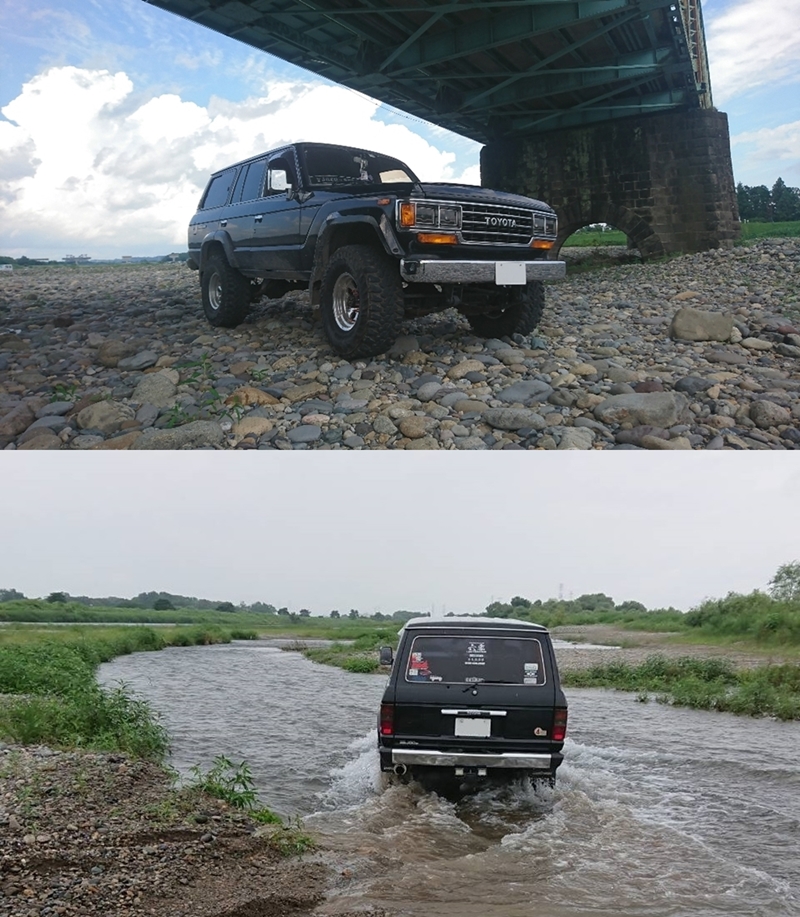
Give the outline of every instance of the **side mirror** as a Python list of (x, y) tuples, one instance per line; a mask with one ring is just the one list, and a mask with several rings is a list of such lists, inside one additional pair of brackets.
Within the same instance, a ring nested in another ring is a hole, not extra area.
[(382, 646), (380, 649), (379, 661), (381, 666), (391, 666), (393, 663), (393, 651), (391, 646)]

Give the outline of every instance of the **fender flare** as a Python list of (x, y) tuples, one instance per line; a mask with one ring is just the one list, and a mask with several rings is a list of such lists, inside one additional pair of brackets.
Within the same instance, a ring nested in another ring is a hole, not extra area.
[(337, 211), (327, 215), (324, 225), (317, 238), (315, 247), (312, 272), (309, 284), (313, 303), (315, 303), (315, 295), (331, 255), (330, 244), (334, 231), (346, 225), (366, 225), (371, 228), (386, 254), (399, 260), (405, 254), (399, 243), (389, 220), (386, 215), (382, 213), (379, 221), (373, 216), (365, 214), (347, 215)]
[(199, 270), (203, 271), (209, 256), (209, 252), (215, 243), (221, 244), (226, 258), (229, 264), (233, 267), (238, 269), (238, 264), (235, 255), (232, 241), (228, 233), (221, 230), (217, 230), (206, 235), (202, 240), (199, 256)]

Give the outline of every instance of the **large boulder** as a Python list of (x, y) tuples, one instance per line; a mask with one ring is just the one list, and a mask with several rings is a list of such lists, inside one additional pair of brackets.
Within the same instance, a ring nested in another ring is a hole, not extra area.
[(679, 423), (683, 420), (688, 404), (688, 399), (682, 394), (675, 392), (657, 392), (653, 393), (638, 393), (614, 395), (605, 400), (594, 409), (595, 418), (605, 424), (620, 424), (628, 422), (634, 426), (649, 425), (666, 429)]
[(706, 311), (689, 308), (682, 308), (677, 311), (673, 317), (669, 330), (670, 337), (676, 340), (691, 341), (716, 341), (721, 342), (730, 340), (734, 325), (732, 316), (717, 312)]

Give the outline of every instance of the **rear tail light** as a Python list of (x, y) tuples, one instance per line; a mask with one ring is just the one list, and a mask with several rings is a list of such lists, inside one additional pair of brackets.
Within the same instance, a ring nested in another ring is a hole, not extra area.
[(564, 742), (567, 728), (567, 708), (556, 708), (554, 715), (552, 737), (553, 741), (560, 742)]
[(394, 704), (381, 704), (380, 711), (380, 723), (379, 728), (381, 736), (392, 736), (394, 732)]

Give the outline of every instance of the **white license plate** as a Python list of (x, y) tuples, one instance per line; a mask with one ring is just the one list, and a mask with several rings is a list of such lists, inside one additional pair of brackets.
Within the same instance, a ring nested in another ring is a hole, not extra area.
[(491, 734), (491, 722), (489, 718), (467, 718), (457, 717), (455, 721), (455, 736), (470, 737), (489, 737)]
[(498, 285), (526, 285), (526, 266), (525, 262), (495, 262), (495, 283)]

